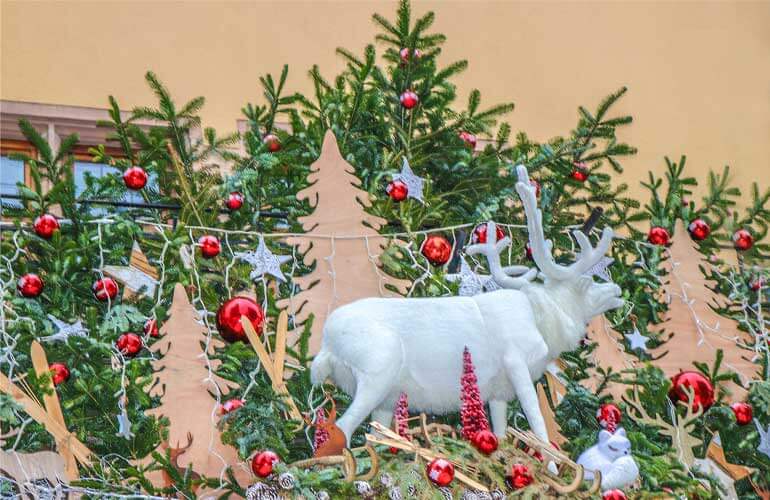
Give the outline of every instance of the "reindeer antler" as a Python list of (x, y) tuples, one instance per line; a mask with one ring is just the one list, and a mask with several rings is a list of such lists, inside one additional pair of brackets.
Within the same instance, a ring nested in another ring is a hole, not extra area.
[[(506, 237), (497, 242), (496, 227), (493, 222), (487, 223), (487, 242), (472, 245), (466, 248), (467, 255), (475, 255), (480, 254), (486, 257), (492, 278), (500, 287), (510, 289), (518, 289), (535, 278), (538, 270), (529, 268), (525, 266), (514, 266), (502, 267), (500, 260), (500, 253), (511, 244), (510, 238)], [(522, 275), (518, 277), (511, 277), (515, 275)]]
[(530, 244), (533, 259), (542, 273), (546, 278), (558, 281), (564, 281), (579, 277), (596, 264), (609, 249), (613, 238), (613, 232), (611, 228), (607, 227), (603, 230), (601, 238), (597, 245), (593, 247), (587, 235), (581, 231), (577, 230), (573, 233), (580, 247), (581, 251), (576, 262), (569, 266), (557, 265), (553, 258), (552, 251), (552, 242), (545, 239), (542, 221), (542, 213), (537, 207), (535, 188), (530, 183), (526, 168), (519, 164), (516, 168), (518, 179), (516, 189), (522, 201), (525, 211)]

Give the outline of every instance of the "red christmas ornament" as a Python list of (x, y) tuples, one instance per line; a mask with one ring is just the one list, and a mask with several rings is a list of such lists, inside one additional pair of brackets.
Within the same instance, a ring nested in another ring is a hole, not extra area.
[(408, 186), (403, 182), (399, 180), (393, 180), (388, 184), (386, 188), (386, 192), (391, 199), (396, 202), (400, 202), (407, 198), (408, 194)]
[(111, 278), (103, 278), (103, 279), (96, 280), (92, 286), (92, 291), (96, 299), (100, 301), (114, 300), (118, 293), (119, 288), (116, 282)]
[(705, 239), (710, 235), (711, 229), (708, 223), (702, 219), (698, 218), (691, 222), (688, 226), (688, 231), (692, 239), (697, 241), (701, 241)]
[(217, 237), (210, 235), (204, 235), (199, 238), (198, 243), (200, 247), (202, 256), (208, 259), (216, 257), (221, 251), (221, 245), (219, 240)]
[(52, 374), (52, 380), (54, 385), (57, 386), (62, 383), (67, 381), (70, 377), (70, 372), (66, 364), (59, 362), (49, 364), (49, 370)]
[(19, 278), (17, 282), (17, 288), (21, 295), (28, 298), (34, 298), (39, 296), (42, 292), (44, 288), (44, 282), (37, 274), (31, 273), (27, 273)]
[(411, 109), (415, 107), (419, 102), (419, 97), (414, 91), (408, 90), (401, 94), (400, 99), (401, 105), (406, 109)]
[(422, 247), (421, 252), (434, 266), (441, 266), (447, 263), (451, 259), (452, 246), (445, 237), (438, 235), (430, 235), (425, 241)]
[(614, 433), (614, 432), (621, 420), (621, 411), (614, 403), (607, 403), (602, 405), (597, 411), (596, 418), (602, 428)]
[(436, 485), (440, 487), (448, 486), (454, 478), (454, 467), (452, 463), (445, 459), (441, 458), (435, 458), (427, 465), (426, 474), (431, 481)]
[(753, 279), (750, 284), (750, 287), (752, 291), (756, 292), (763, 288), (765, 284), (765, 280), (761, 277), (757, 278)]
[(240, 209), (244, 202), (242, 194), (238, 192), (231, 192), (228, 196), (227, 200), (225, 201), (225, 205), (228, 210), (233, 211)]
[(252, 471), (259, 477), (264, 478), (273, 473), (274, 464), (280, 460), (277, 454), (270, 450), (266, 450), (258, 453), (253, 457), (251, 464)]
[[(471, 236), (472, 243), (479, 243), (483, 244), (487, 242), (487, 223), (483, 223), (476, 226), (473, 231), (472, 238)], [(501, 240), (506, 236), (502, 228), (496, 225), (495, 226), (496, 242)]]
[(471, 442), (475, 448), (476, 448), (482, 453), (488, 455), (492, 453), (498, 449), (498, 440), (495, 434), (489, 430), (481, 430), (475, 434)]
[(506, 476), (506, 481), (510, 488), (515, 489), (524, 488), (533, 482), (533, 477), (527, 466), (523, 464), (517, 463), (512, 466), (510, 474)]
[(144, 330), (145, 335), (149, 335), (151, 337), (155, 338), (159, 337), (159, 331), (156, 319), (150, 317), (145, 323), (143, 327), (143, 332)]
[(236, 410), (242, 407), (245, 403), (243, 399), (233, 398), (235, 399), (230, 399), (224, 402), (220, 407), (219, 411), (220, 415), (224, 415)]
[(669, 398), (676, 402), (678, 401), (688, 403), (688, 396), (686, 388), (690, 388), (694, 391), (692, 405), (694, 410), (702, 406), (704, 412), (714, 404), (714, 388), (712, 383), (709, 379), (699, 372), (691, 371), (684, 371), (678, 373), (671, 378), (672, 386), (669, 392)]
[(730, 407), (735, 415), (737, 424), (742, 426), (751, 423), (753, 418), (753, 409), (751, 405), (747, 403), (743, 402), (735, 402)]
[(46, 239), (50, 239), (55, 231), (60, 230), (60, 225), (57, 219), (52, 215), (48, 214), (44, 214), (37, 217), (34, 221), (33, 225), (35, 233), (40, 237)]
[(123, 355), (129, 357), (134, 357), (142, 350), (142, 341), (140, 337), (133, 333), (124, 333), (116, 340), (116, 346)]
[(261, 307), (251, 298), (242, 296), (237, 296), (228, 300), (221, 305), (216, 316), (217, 327), (220, 334), (226, 341), (231, 342), (241, 341), (246, 342), (248, 339), (241, 323), (241, 316), (246, 316), (250, 321), (256, 332), (261, 335), (264, 318), (264, 313)]
[(330, 436), (328, 431), (324, 428), (323, 428), (321, 424), (325, 424), (327, 421), (325, 410), (322, 408), (318, 408), (316, 412), (315, 429), (313, 446), (313, 450), (318, 450), (321, 446), (327, 442)]
[(648, 233), (647, 240), (654, 245), (662, 246), (666, 246), (669, 242), (670, 236), (668, 232), (665, 228), (659, 226), (655, 226), (650, 229)]
[(461, 406), (460, 413), (462, 428), (462, 437), (471, 442), (478, 431), (489, 430), (489, 423), (486, 416), (480, 394), (471, 355), (466, 346), (463, 353), (463, 373), (461, 379)]
[(402, 48), (399, 53), (402, 63), (405, 64), (410, 60), (410, 56), (413, 56), (415, 60), (419, 60), (421, 58), (422, 54), (419, 49), (415, 49), (411, 51), (407, 48)]
[(735, 232), (732, 237), (733, 242), (736, 249), (741, 251), (745, 251), (750, 249), (753, 245), (754, 239), (752, 235), (749, 231), (744, 229), (740, 229)]
[(627, 500), (627, 498), (623, 491), (615, 489), (605, 491), (602, 495), (602, 500)]
[(531, 247), (528, 242), (525, 245), (525, 255), (528, 260), (533, 261), (534, 261), (532, 248)]
[(407, 394), (402, 392), (398, 400), (394, 409), (394, 421), (396, 425), (396, 430), (400, 437), (411, 440), (411, 436), (408, 432), (409, 429), (408, 424), (409, 413), (408, 406), (408, 398)]
[(471, 149), (475, 149), (477, 142), (477, 137), (473, 134), (469, 132), (465, 131), (461, 131), (459, 134), (459, 138)]
[(268, 134), (263, 137), (263, 142), (267, 147), (269, 152), (271, 153), (280, 151), (282, 147), (280, 140), (276, 135), (272, 134)]
[(146, 172), (142, 167), (135, 166), (126, 170), (123, 174), (123, 179), (126, 187), (132, 190), (140, 190), (147, 184), (148, 176)]
[(587, 166), (584, 162), (573, 162), (573, 169), (570, 175), (572, 179), (573, 179), (579, 182), (585, 182), (588, 178), (589, 174)]

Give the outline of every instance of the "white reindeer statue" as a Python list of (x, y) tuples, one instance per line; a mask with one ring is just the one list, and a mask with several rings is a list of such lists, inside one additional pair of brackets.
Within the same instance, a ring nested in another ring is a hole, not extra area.
[(573, 233), (581, 250), (576, 262), (568, 266), (557, 265), (551, 253), (552, 243), (544, 237), (541, 212), (537, 207), (535, 190), (530, 184), (525, 166), (518, 166), (516, 189), (524, 205), (533, 259), (539, 268), (543, 283), (533, 281), (538, 271), (521, 266), (502, 267), (498, 254), (511, 244), (509, 237), (496, 242), (494, 225), (490, 222), (487, 228), (488, 242), (468, 247), (467, 254), (482, 254), (487, 258), (492, 278), (503, 289), (470, 297), (412, 298), (367, 298), (339, 307), (326, 320), (323, 331), (322, 346), (311, 367), (311, 379), (314, 384), (321, 384), (328, 378), (353, 398), (352, 404), (337, 422), (349, 441), (354, 430), (369, 415), (387, 427), (390, 423), (394, 406), (402, 391), (408, 394), (410, 409), (435, 414), (459, 411), (463, 350), (467, 345), (474, 359), (481, 397), (489, 403), (493, 431), (500, 437), (507, 431), (507, 403), (517, 397), (535, 435), (547, 444), (549, 440), (533, 382), (541, 377), (547, 365), (562, 353), (577, 348), (592, 317), (623, 305), (618, 285), (594, 283), (592, 277), (586, 274), (610, 248), (613, 232), (606, 227), (595, 249), (585, 234), (579, 231)]

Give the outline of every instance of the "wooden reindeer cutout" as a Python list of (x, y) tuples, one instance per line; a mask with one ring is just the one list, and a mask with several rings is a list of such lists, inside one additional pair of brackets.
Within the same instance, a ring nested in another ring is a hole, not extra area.
[[(168, 442), (163, 443), (163, 447), (169, 450), (171, 464), (180, 475), (184, 475), (187, 468), (179, 465), (178, 461), (179, 457), (189, 450), (193, 443), (193, 436), (189, 431), (187, 434), (187, 444), (181, 447), (178, 441), (176, 447), (170, 447)], [(174, 482), (168, 473), (164, 469), (163, 474), (164, 483), (166, 487), (173, 486)], [(193, 480), (201, 479), (198, 473), (191, 471), (191, 476)], [(197, 487), (193, 490), (197, 492)]]
[(346, 446), (346, 438), (343, 432), (336, 424), (336, 404), (332, 398), (327, 397), (322, 406), (329, 400), (331, 402), (332, 408), (328, 416), (325, 421), (313, 423), (306, 416), (305, 421), (309, 426), (315, 427), (317, 431), (321, 430), (326, 432), (328, 436), (324, 443), (317, 448), (314, 453), (315, 458), (328, 456), (341, 455)]

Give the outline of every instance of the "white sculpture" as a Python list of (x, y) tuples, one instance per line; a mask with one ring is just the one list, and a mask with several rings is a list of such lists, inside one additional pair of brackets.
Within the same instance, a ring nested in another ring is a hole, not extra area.
[(524, 205), (532, 253), (544, 283), (532, 281), (538, 273), (523, 266), (502, 267), (498, 255), (511, 243), (507, 237), (497, 242), (493, 223), (487, 227), (488, 242), (468, 247), (467, 253), (485, 255), (492, 277), (502, 289), (470, 297), (414, 298), (368, 298), (339, 307), (326, 320), (323, 331), (322, 346), (311, 367), (311, 382), (321, 385), (329, 376), (337, 386), (353, 397), (353, 402), (337, 423), (349, 440), (356, 427), (369, 415), (387, 427), (390, 423), (394, 405), (402, 391), (407, 393), (411, 410), (440, 414), (459, 410), (463, 349), (468, 347), (476, 364), (476, 373), (482, 398), (489, 403), (493, 431), (499, 436), (505, 435), (507, 424), (507, 403), (517, 397), (535, 435), (548, 444), (549, 440), (533, 382), (541, 377), (547, 365), (563, 352), (575, 349), (585, 334), (586, 326), (594, 316), (622, 305), (620, 288), (614, 284), (598, 284), (584, 274), (601, 259), (610, 247), (613, 233), (606, 227), (596, 247), (592, 247), (589, 238), (581, 232), (573, 233), (582, 251), (577, 261), (569, 266), (557, 265), (551, 253), (551, 243), (544, 238), (541, 214), (525, 168), (518, 165), (517, 190)]
[(597, 444), (586, 450), (579, 456), (577, 463), (585, 468), (584, 477), (587, 481), (593, 480), (595, 471), (601, 472), (601, 484), (602, 490), (617, 489), (622, 489), (634, 483), (639, 476), (639, 469), (631, 454), (631, 445), (623, 428), (618, 428), (614, 433), (604, 430), (600, 431)]

